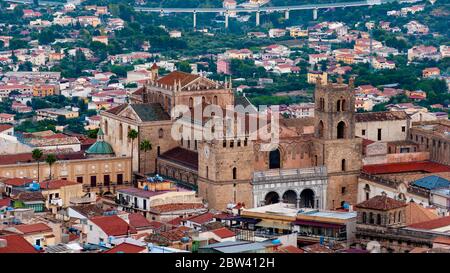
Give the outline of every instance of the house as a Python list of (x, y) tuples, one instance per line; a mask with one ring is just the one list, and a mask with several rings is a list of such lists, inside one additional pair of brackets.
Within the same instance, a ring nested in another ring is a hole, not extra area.
[(372, 66), (376, 69), (393, 69), (396, 67), (394, 61), (390, 61), (383, 57), (375, 57), (377, 58), (373, 58)]
[(13, 123), (14, 121), (14, 119), (15, 115), (11, 114), (4, 113), (0, 113), (0, 123)]
[(39, 183), (42, 194), (46, 200), (46, 207), (49, 209), (54, 209), (55, 214), (57, 209), (68, 207), (71, 203), (71, 199), (75, 198), (79, 198), (84, 195), (82, 183), (78, 183), (73, 181), (57, 179), (53, 180), (42, 181)]
[(77, 111), (74, 111), (68, 110), (64, 108), (60, 109), (52, 108), (43, 108), (45, 109), (40, 109), (36, 111), (38, 121), (47, 119), (52, 120), (58, 120), (58, 117), (62, 117), (66, 119), (78, 118), (79, 114)]
[(220, 74), (231, 75), (232, 73), (231, 68), (231, 64), (229, 60), (225, 59), (218, 59), (217, 64), (217, 73)]
[(45, 209), (45, 199), (41, 192), (33, 191), (21, 191), (17, 194), (13, 192), (11, 195), (12, 205), (15, 208), (20, 208), (33, 209), (35, 213), (36, 212), (43, 212)]
[(196, 230), (201, 230), (203, 226), (204, 225), (215, 221), (214, 214), (208, 212), (200, 215), (196, 215), (182, 220), (181, 223), (182, 221), (183, 226)]
[(319, 54), (309, 54), (309, 64), (313, 65), (317, 64), (322, 61), (326, 61), (328, 59), (328, 55), (323, 53)]
[(35, 254), (39, 252), (34, 248), (32, 244), (27, 241), (22, 235), (10, 234), (8, 235), (0, 235), (0, 254), (9, 253), (26, 253)]
[(46, 224), (39, 222), (41, 223), (27, 224), (17, 225), (10, 227), (6, 228), (5, 230), (21, 235), (24, 239), (34, 246), (38, 246), (42, 247), (50, 245), (54, 245), (56, 242), (56, 238), (52, 228)]
[(133, 234), (137, 233), (136, 229), (130, 226), (129, 223), (117, 215), (113, 215), (109, 216), (96, 216), (92, 217), (87, 220), (87, 224), (88, 228), (87, 233), (87, 242), (92, 244), (104, 246), (111, 246), (111, 238), (122, 238), (129, 237)]
[(213, 240), (218, 242), (231, 241), (236, 241), (236, 233), (225, 227), (215, 229), (199, 233), (198, 238), (200, 240)]
[(270, 29), (269, 32), (269, 37), (272, 38), (277, 38), (282, 37), (286, 35), (286, 31), (285, 29), (281, 29), (273, 28), (275, 29)]
[(168, 204), (152, 206), (150, 210), (151, 219), (164, 222), (172, 220), (175, 218), (186, 218), (205, 213), (207, 212), (207, 210), (202, 203), (171, 203)]
[(423, 100), (427, 98), (427, 93), (421, 90), (417, 90), (415, 91), (406, 91), (405, 93), (407, 97), (415, 101), (418, 101)]
[(182, 36), (182, 32), (178, 30), (173, 30), (169, 32), (169, 36), (172, 38), (180, 38)]
[(307, 76), (307, 82), (311, 84), (316, 84), (319, 79), (321, 83), (327, 83), (328, 81), (328, 76), (327, 72), (317, 71), (308, 71)]
[(98, 42), (102, 43), (106, 45), (108, 45), (108, 36), (93, 36), (92, 39), (93, 42)]
[(108, 250), (101, 253), (113, 254), (111, 253), (148, 253), (148, 251), (146, 247), (144, 246), (140, 246), (135, 244), (127, 243), (129, 242), (124, 242), (120, 244), (115, 246)]
[(422, 76), (423, 78), (427, 78), (436, 77), (440, 75), (440, 69), (436, 67), (429, 67), (431, 68), (426, 68), (422, 70)]
[(437, 60), (441, 58), (437, 48), (433, 46), (428, 46), (420, 45), (418, 46), (413, 46), (412, 48), (408, 49), (408, 61), (412, 61), (415, 59), (419, 60), (424, 59), (428, 59)]
[(403, 27), (407, 29), (407, 33), (410, 34), (418, 34), (423, 35), (428, 34), (429, 30), (430, 29), (426, 26), (422, 24), (417, 21), (414, 20), (409, 22)]

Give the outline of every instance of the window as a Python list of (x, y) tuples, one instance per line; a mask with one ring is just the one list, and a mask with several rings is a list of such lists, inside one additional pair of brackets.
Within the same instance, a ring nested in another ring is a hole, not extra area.
[(194, 140), (194, 150), (197, 150), (197, 140)]
[(108, 132), (108, 122), (106, 119), (104, 125), (104, 131), (106, 132), (104, 132), (107, 136)]
[(406, 130), (406, 126), (402, 126), (402, 132), (405, 132)]
[(341, 194), (345, 194), (346, 192), (346, 187), (341, 187)]
[(123, 184), (123, 174), (117, 174), (117, 184), (119, 185)]
[(105, 186), (109, 186), (110, 184), (110, 176), (108, 175), (104, 175), (104, 184)]
[(160, 139), (164, 137), (164, 133), (162, 128), (160, 128), (158, 132), (158, 135)]
[(341, 110), (344, 111), (346, 110), (346, 103), (345, 99), (341, 101), (343, 102), (342, 103)]
[(96, 185), (96, 176), (91, 176), (90, 179), (90, 183), (91, 187), (96, 187), (97, 183)]
[(341, 171), (346, 171), (346, 160), (344, 159), (342, 159), (341, 164)]
[(377, 214), (377, 225), (381, 225), (381, 215), (379, 214)]
[(373, 214), (371, 211), (369, 214), (369, 222), (370, 224), (374, 224), (374, 219)]
[(123, 126), (121, 123), (119, 126), (119, 140), (123, 140)]
[(363, 212), (362, 215), (362, 222), (365, 223), (367, 222), (367, 216), (366, 212)]
[(342, 139), (344, 138), (346, 133), (345, 130), (345, 125), (344, 121), (340, 121), (337, 126), (337, 137), (338, 139)]
[(230, 142), (230, 147), (233, 148), (234, 146), (234, 142), (232, 139)]
[(191, 96), (189, 99), (189, 107), (192, 108), (193, 108), (193, 99)]
[(76, 179), (77, 183), (83, 183), (83, 177), (77, 177)]
[(223, 140), (223, 146), (225, 149), (226, 145), (226, 140)]
[(206, 176), (207, 180), (209, 176), (209, 169), (207, 165), (206, 167)]
[(236, 178), (237, 180), (237, 169), (235, 166), (232, 171), (234, 181)]
[(160, 153), (160, 146), (158, 146), (157, 149), (157, 154), (159, 157)]
[(401, 222), (401, 211), (399, 211), (398, 214), (398, 222)]
[(363, 129), (361, 132), (362, 135), (366, 135), (366, 130)]
[(341, 100), (338, 100), (337, 103), (337, 112), (341, 111)]
[(380, 141), (381, 141), (382, 137), (382, 129), (380, 128), (378, 128), (377, 136), (377, 140)]
[(367, 200), (371, 199), (368, 197), (370, 197), (370, 193), (368, 192), (366, 192), (366, 200)]
[(239, 140), (241, 139), (237, 140), (237, 147), (240, 147), (241, 145), (241, 140)]
[(143, 209), (146, 210), (147, 208), (147, 200), (145, 199), (143, 199)]
[(247, 141), (248, 141), (246, 137), (244, 140), (244, 146), (247, 146)]
[(217, 105), (218, 103), (218, 97), (216, 96), (214, 96), (213, 100), (213, 104)]

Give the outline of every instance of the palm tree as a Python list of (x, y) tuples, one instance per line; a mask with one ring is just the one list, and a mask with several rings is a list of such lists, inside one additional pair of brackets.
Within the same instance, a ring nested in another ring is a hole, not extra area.
[(45, 160), (48, 165), (49, 165), (50, 171), (50, 175), (49, 180), (53, 179), (52, 178), (52, 168), (51, 168), (52, 166), (57, 160), (56, 156), (53, 154), (49, 154), (48, 156), (47, 154), (46, 160)]
[(140, 144), (140, 150), (144, 152), (144, 161), (145, 159), (144, 166), (144, 170), (145, 168), (145, 162), (147, 162), (147, 152), (151, 150), (152, 149), (152, 145), (150, 141), (148, 140), (143, 140)]
[(42, 150), (38, 149), (34, 149), (32, 152), (32, 157), (36, 162), (37, 160), (37, 177), (38, 175), (37, 181), (39, 184), (40, 180), (40, 168), (39, 166), (40, 162), (41, 157), (42, 159), (43, 154)]
[(131, 150), (131, 179), (134, 183), (133, 176), (133, 168), (134, 150), (134, 141), (138, 136), (138, 132), (136, 130), (132, 129), (133, 130), (128, 131), (128, 135), (127, 135), (130, 140), (131, 138), (132, 143)]

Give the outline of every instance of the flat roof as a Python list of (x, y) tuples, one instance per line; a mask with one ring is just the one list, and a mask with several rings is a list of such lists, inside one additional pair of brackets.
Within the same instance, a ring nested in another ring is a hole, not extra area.
[(338, 219), (346, 220), (349, 219), (356, 217), (357, 213), (353, 211), (354, 212), (349, 212), (329, 211), (325, 211), (313, 210), (305, 211), (301, 212), (301, 209), (298, 214), (299, 216), (304, 215), (327, 218)]

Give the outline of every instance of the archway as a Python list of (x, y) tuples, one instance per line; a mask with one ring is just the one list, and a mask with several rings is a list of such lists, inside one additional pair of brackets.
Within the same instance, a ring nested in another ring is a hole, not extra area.
[(318, 137), (320, 137), (320, 138), (324, 136), (324, 125), (322, 120), (320, 120), (318, 126)]
[(272, 191), (272, 192), (267, 193), (265, 197), (265, 204), (268, 205), (276, 203), (280, 202), (279, 201), (279, 197), (278, 193)]
[(291, 190), (287, 190), (283, 195), (283, 197), (282, 198), (284, 203), (295, 204), (296, 204), (297, 200), (297, 193), (295, 191)]
[(314, 208), (315, 204), (314, 203), (314, 192), (310, 189), (306, 189), (302, 191), (300, 195), (300, 205), (301, 207)]
[(269, 169), (275, 169), (280, 168), (280, 153), (279, 149), (275, 149), (277, 150), (270, 151), (269, 154)]
[(344, 121), (340, 121), (337, 126), (337, 138), (339, 139), (343, 139), (345, 136), (345, 132), (346, 126)]

